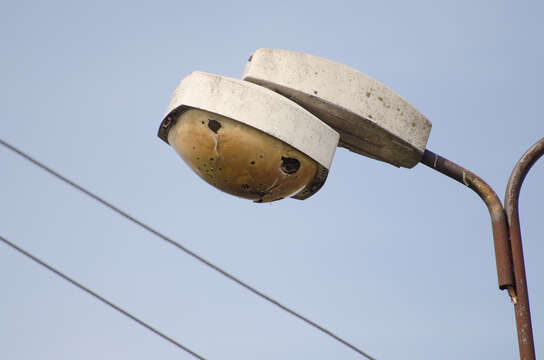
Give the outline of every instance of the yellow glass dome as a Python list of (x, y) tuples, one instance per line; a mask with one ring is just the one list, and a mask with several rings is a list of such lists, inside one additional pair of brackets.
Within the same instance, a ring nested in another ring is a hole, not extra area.
[(296, 193), (313, 179), (319, 165), (309, 157), (291, 146), (259, 130), (227, 117), (199, 109), (190, 109), (181, 113), (168, 133), (168, 142), (191, 168), (197, 174), (204, 180), (220, 190), (236, 196), (260, 202), (268, 202), (278, 200)]

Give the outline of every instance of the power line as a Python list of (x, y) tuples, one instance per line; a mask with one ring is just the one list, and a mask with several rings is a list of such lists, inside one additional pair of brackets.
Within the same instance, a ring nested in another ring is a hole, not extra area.
[(46, 263), (8, 240), (0, 235), (0, 240), (19, 252), (47, 269), (91, 295), (139, 324), (188, 353), (194, 357), (201, 360), (206, 360), (206, 359), (175, 340), (166, 335), (135, 316), (101, 296), (100, 295), (81, 284)]
[(24, 158), (47, 172), (102, 204), (122, 216), (184, 252), (214, 270), (267, 301), (301, 320), (337, 341), (370, 360), (377, 360), (357, 347), (320, 325), (282, 304), (276, 300), (258, 290), (192, 251), (148, 225), (137, 219), (95, 194), (65, 177), (17, 148), (0, 139), (0, 144)]

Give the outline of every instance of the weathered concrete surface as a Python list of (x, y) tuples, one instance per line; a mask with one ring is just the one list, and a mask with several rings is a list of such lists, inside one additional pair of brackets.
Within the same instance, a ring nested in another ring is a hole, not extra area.
[(202, 109), (225, 116), (251, 126), (287, 143), (329, 169), (339, 140), (339, 134), (326, 124), (298, 105), (280, 95), (263, 87), (241, 80), (200, 72), (194, 72), (182, 80), (174, 92), (167, 109), (166, 115), (180, 106), (185, 106)]
[(431, 128), (431, 123), (417, 110), (393, 91), (384, 85), (362, 73), (341, 64), (315, 56), (285, 50), (259, 49), (250, 57), (243, 75), (243, 79), (271, 89), (298, 103), (338, 131), (341, 137), (339, 145), (357, 153), (403, 167), (413, 167), (421, 160)]

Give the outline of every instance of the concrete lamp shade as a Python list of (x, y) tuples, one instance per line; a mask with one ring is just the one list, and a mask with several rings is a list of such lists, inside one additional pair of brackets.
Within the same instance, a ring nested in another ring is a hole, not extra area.
[(274, 201), (289, 196), (298, 199), (305, 199), (317, 192), (325, 182), (339, 139), (339, 134), (302, 107), (269, 89), (244, 81), (201, 72), (193, 72), (181, 81), (171, 99), (165, 116), (159, 128), (158, 136), (173, 147), (197, 175), (216, 188), (236, 196), (260, 202)]
[(299, 104), (340, 133), (339, 145), (359, 154), (389, 163), (396, 166), (410, 168), (416, 165), (422, 158), (430, 131), (432, 125), (423, 115), (391, 89), (364, 74), (339, 63), (307, 54), (283, 50), (259, 49), (252, 54), (248, 61), (242, 79), (270, 89)]

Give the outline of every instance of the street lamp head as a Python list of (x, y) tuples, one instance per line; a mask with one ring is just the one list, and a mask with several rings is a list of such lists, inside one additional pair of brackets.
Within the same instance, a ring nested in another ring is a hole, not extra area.
[(159, 129), (159, 137), (171, 145), (197, 175), (216, 188), (236, 196), (260, 202), (270, 202), (289, 196), (299, 199), (304, 199), (314, 194), (325, 182), (338, 141), (339, 135), (335, 131), (298, 105), (268, 89), (245, 81), (199, 72), (194, 72), (182, 80), (172, 96), (166, 115)]
[(273, 90), (285, 96), (305, 108), (340, 133), (340, 141), (339, 145), (359, 154), (386, 162), (396, 166), (410, 168), (414, 166), (422, 159), (432, 124), (417, 110), (391, 89), (362, 73), (346, 66), (323, 58), (292, 51), (269, 49), (257, 49), (249, 59), (243, 75), (243, 79)]
[(208, 183), (225, 192), (259, 202), (269, 202), (289, 196), (298, 199), (305, 199), (317, 192), (325, 182), (337, 144), (354, 152), (401, 167), (412, 168), (422, 159), (432, 123), (393, 91), (375, 80), (347, 66), (314, 56), (283, 50), (259, 49), (250, 57), (241, 80), (195, 71), (182, 80), (174, 92), (157, 135), (171, 145), (195, 172)]

